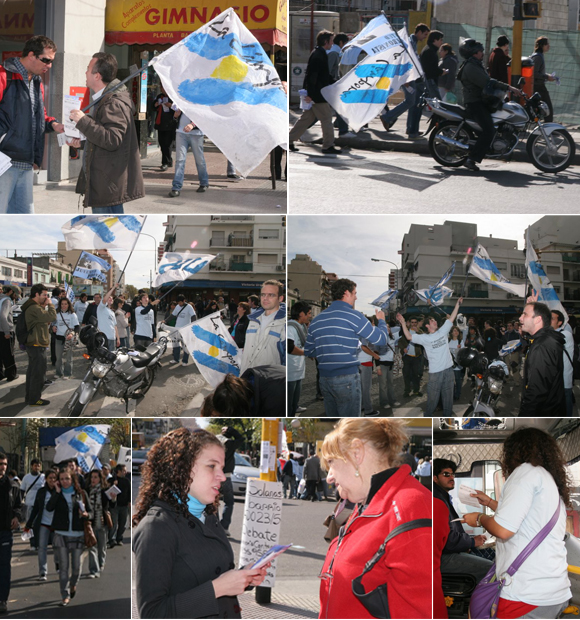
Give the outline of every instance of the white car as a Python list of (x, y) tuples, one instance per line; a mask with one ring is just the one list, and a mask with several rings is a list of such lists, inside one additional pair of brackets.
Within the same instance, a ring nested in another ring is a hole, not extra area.
[(252, 466), (249, 458), (236, 452), (235, 455), (235, 467), (231, 477), (234, 495), (244, 495), (245, 497), (247, 482), (247, 478), (260, 478), (260, 472), (258, 468)]
[(132, 450), (132, 473), (140, 475), (142, 466), (145, 462), (147, 458), (149, 450), (147, 449), (138, 449), (136, 450)]

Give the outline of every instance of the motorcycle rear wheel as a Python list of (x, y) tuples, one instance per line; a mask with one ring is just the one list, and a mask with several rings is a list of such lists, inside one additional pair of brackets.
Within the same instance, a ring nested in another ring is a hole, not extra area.
[(533, 134), (528, 140), (526, 146), (527, 153), (534, 166), (541, 171), (549, 173), (557, 173), (562, 171), (569, 167), (573, 160), (575, 155), (575, 145), (574, 141), (568, 132), (563, 129), (556, 129), (550, 134), (556, 153), (548, 153), (548, 146), (542, 134)]
[(431, 133), (429, 141), (429, 147), (432, 157), (440, 164), (447, 167), (458, 167), (462, 166), (468, 157), (468, 151), (460, 150), (446, 144), (437, 138), (441, 135), (451, 138), (460, 142), (467, 143), (474, 138), (470, 130), (465, 125), (457, 132), (459, 125), (455, 122), (445, 122), (441, 124)]

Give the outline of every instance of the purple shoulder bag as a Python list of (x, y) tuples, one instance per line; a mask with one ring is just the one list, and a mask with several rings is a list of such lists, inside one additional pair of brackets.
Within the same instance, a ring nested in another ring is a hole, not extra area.
[(507, 575), (512, 577), (530, 555), (548, 535), (555, 525), (558, 519), (560, 511), (560, 504), (558, 500), (558, 506), (556, 511), (551, 519), (529, 543), (513, 562), (504, 574), (500, 577), (496, 577), (496, 566), (494, 562), (486, 575), (476, 587), (471, 597), (469, 611), (469, 617), (473, 619), (479, 619), (484, 620), (496, 618), (498, 605), (502, 590), (505, 584)]

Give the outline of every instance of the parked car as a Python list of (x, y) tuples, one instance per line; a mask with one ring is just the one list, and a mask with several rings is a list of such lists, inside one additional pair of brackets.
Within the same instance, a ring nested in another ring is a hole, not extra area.
[(246, 495), (247, 478), (260, 478), (260, 472), (258, 468), (253, 467), (249, 458), (236, 452), (235, 455), (235, 466), (232, 475), (232, 482), (233, 490), (235, 495)]
[(132, 450), (132, 473), (136, 474), (140, 474), (142, 465), (144, 464), (147, 458), (149, 450), (144, 450)]

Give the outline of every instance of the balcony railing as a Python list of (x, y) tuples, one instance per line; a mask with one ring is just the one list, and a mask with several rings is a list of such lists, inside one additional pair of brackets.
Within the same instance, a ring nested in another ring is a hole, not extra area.
[(226, 240), (221, 238), (210, 238), (210, 247), (253, 247), (253, 238), (249, 236), (247, 237), (230, 237)]
[(215, 261), (209, 264), (210, 271), (246, 271), (248, 272), (253, 271), (253, 263), (228, 261), (230, 262), (220, 262), (216, 263)]
[(229, 215), (228, 215), (211, 215), (211, 223), (228, 222), (254, 222), (254, 216)]
[(489, 292), (485, 290), (469, 290), (468, 293), (468, 297), (477, 298), (488, 298), (489, 296)]

